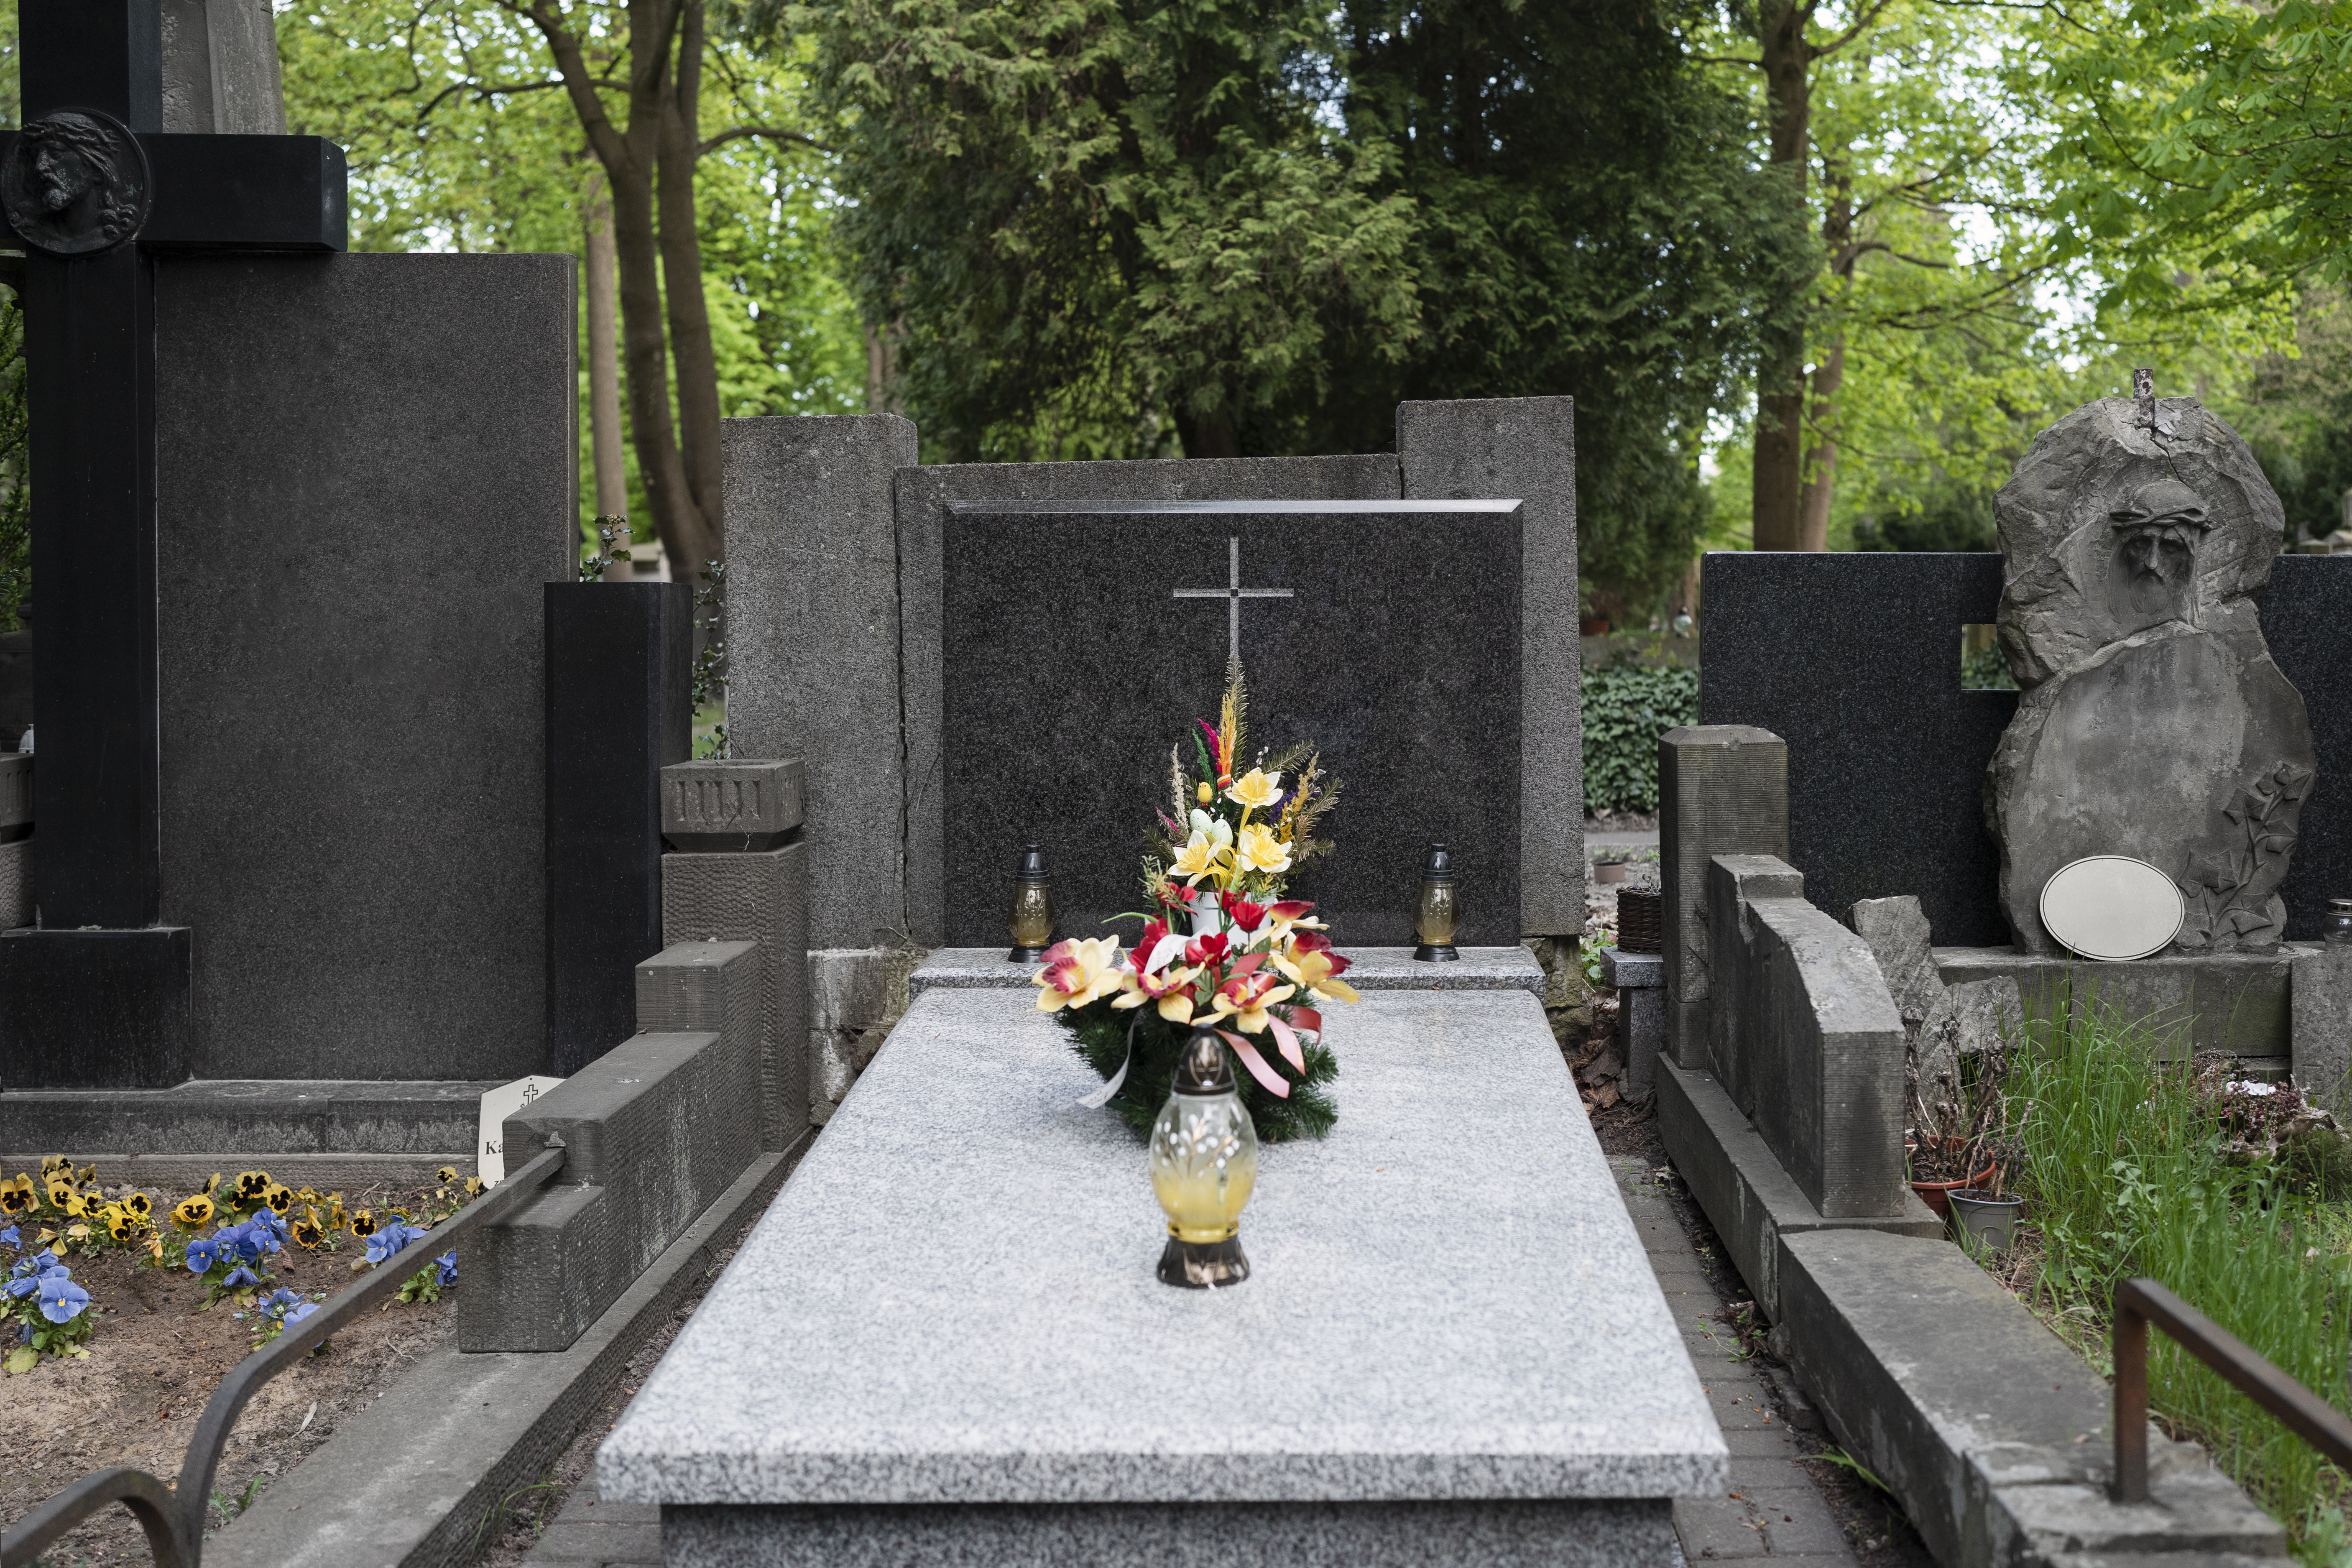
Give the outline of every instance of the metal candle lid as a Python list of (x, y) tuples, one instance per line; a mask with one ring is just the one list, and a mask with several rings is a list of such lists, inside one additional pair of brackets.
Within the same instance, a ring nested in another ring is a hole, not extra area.
[(1441, 842), (1432, 842), (1428, 847), (1428, 854), (1423, 873), (1424, 880), (1446, 882), (1454, 881), (1454, 872), (1447, 846)]
[(1234, 1092), (1236, 1084), (1223, 1044), (1213, 1030), (1200, 1029), (1193, 1034), (1181, 1058), (1173, 1087), (1173, 1092), (1187, 1095), (1207, 1095)]
[(1024, 846), (1015, 875), (1018, 881), (1038, 882), (1049, 879), (1045, 858), (1041, 846), (1032, 843)]

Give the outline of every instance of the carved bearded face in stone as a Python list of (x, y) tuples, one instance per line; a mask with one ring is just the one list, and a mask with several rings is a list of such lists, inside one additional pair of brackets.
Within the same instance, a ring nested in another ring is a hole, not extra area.
[(2160, 479), (2142, 486), (2109, 513), (2116, 542), (2109, 582), (2109, 608), (2118, 620), (2136, 629), (2168, 619), (2191, 619), (2198, 548), (2211, 522), (2202, 500), (2188, 486), (2175, 479)]

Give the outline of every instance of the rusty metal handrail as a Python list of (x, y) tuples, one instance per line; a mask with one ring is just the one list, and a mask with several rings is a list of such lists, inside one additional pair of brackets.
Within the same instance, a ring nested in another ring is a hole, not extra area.
[(118, 1468), (89, 1473), (47, 1500), (0, 1536), (0, 1568), (29, 1568), (49, 1546), (88, 1519), (117, 1501), (130, 1507), (144, 1529), (156, 1568), (199, 1568), (213, 1482), (223, 1449), (241, 1411), (261, 1386), (350, 1322), (362, 1308), (395, 1292), (408, 1279), (469, 1231), (497, 1220), (532, 1198), (562, 1170), (566, 1156), (560, 1138), (550, 1138), (550, 1146), (476, 1201), (376, 1268), (236, 1366), (216, 1389), (194, 1431), (174, 1490), (142, 1469)]
[(2147, 1499), (2147, 1327), (2152, 1323), (2337, 1466), (2352, 1471), (2352, 1421), (2275, 1365), (2156, 1281), (2142, 1278), (2120, 1282), (2114, 1295), (2113, 1357), (2115, 1368), (2115, 1499), (2120, 1502), (2142, 1502)]

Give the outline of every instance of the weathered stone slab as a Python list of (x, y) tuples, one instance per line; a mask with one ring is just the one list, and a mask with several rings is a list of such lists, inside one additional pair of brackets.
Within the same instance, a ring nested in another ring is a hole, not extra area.
[[(2141, 1025), (2164, 1038), (2168, 1054), (2222, 1051), (2247, 1058), (2284, 1057), (2290, 1050), (2290, 973), (2300, 946), (2284, 946), (2271, 952), (2168, 953), (2132, 963), (2100, 963), (1997, 949), (1936, 948), (1937, 971), (1960, 1002), (1976, 995), (1974, 985), (2005, 980), (2015, 984), (2023, 1017), (2031, 1022), (2094, 1012), (2114, 1026)], [(2007, 991), (1994, 990), (1987, 1010), (1998, 1015), (2009, 1005)]]
[(2341, 1119), (2352, 1118), (2352, 946), (2326, 943), (2291, 949), (2292, 1076), (2315, 1102), (2332, 1110)]
[(1638, 1096), (1653, 1090), (1666, 1030), (1664, 957), (1656, 953), (1629, 953), (1610, 947), (1601, 953), (1603, 982), (1618, 990), (1617, 1044), (1625, 1070), (1624, 1088), (1629, 1096)]
[(1802, 879), (1784, 862), (1764, 856), (1717, 856), (1711, 868), (1708, 906), (1712, 944), (1710, 1058), (1714, 1074), (1814, 1207), (1830, 1217), (1901, 1215), (1908, 1198), (1902, 1152), (1904, 1025), (1869, 950), (1860, 938), (1802, 898)]
[[(932, 989), (921, 995), (599, 1452), (600, 1495), (681, 1508), (786, 1560), (811, 1539), (793, 1520), (732, 1510), (835, 1504), (868, 1540), (913, 1505), (1280, 1503), (1357, 1504), (1646, 1500), (1720, 1493), (1729, 1473), (1723, 1442), (1536, 998), (1513, 993), (1376, 994), (1332, 1017), (1341, 1121), (1328, 1140), (1266, 1146), (1242, 1236), (1255, 1271), (1244, 1287), (1212, 1293), (1168, 1289), (1152, 1276), (1164, 1229), (1137, 1141), (1113, 1119), (1076, 1102), (1097, 1085), (1054, 1021), (1012, 989)], [(1180, 1346), (1204, 1369), (1241, 1365), (1311, 1322), (1316, 1353), (1286, 1358), (1283, 1376), (1253, 1380), (1244, 1402), (1169, 1399), (1164, 1377), (1136, 1376), (1136, 1346)], [(1443, 1267), (1402, 1264), (1421, 1252), (1438, 1212)], [(1432, 1561), (1480, 1562), (1467, 1542)]]
[(1948, 986), (1937, 971), (1929, 926), (1916, 897), (1903, 897), (1857, 901), (1852, 910), (1852, 926), (1870, 947), (1903, 1020), (1906, 1037), (1905, 1114), (1925, 1131), (1946, 1130), (1963, 1113), (1962, 1059), (1999, 1047), (2004, 1038), (2018, 1039), (2026, 1016), (2016, 979), (2006, 973)]
[(1714, 725), (1671, 730), (1660, 740), (1660, 850), (1668, 1046), (1675, 1060), (1686, 1067), (1706, 1066), (1710, 970), (1707, 908), (1709, 868), (1717, 855), (1767, 855), (1785, 859), (1789, 851), (1788, 749), (1779, 736), (1746, 725)]
[(2259, 602), (2284, 535), (2284, 510), (2242, 439), (2194, 399), (2109, 398), (2085, 405), (2039, 436), (1995, 500), (2008, 577), (2000, 608), (2000, 645), (2024, 694), (1988, 771), (1987, 812), (2002, 850), (2001, 901), (2019, 946), (2035, 953), (2059, 951), (2039, 917), (2038, 900), (2052, 873), (2084, 856), (2118, 853), (2152, 863), (2176, 880), (2189, 906), (2177, 951), (2273, 950), (2285, 933), (2285, 907), (2276, 892), (2288, 869), (2303, 802), (2315, 780), (2316, 756), (2303, 699), (2273, 663), (2259, 622)]

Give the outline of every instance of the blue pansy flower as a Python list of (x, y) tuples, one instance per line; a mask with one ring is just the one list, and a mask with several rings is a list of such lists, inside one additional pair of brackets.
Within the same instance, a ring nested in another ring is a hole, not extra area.
[(73, 1282), (65, 1271), (57, 1271), (41, 1278), (39, 1307), (43, 1316), (52, 1322), (61, 1324), (68, 1322), (86, 1310), (90, 1300), (89, 1291)]
[(300, 1294), (287, 1288), (280, 1287), (261, 1299), (258, 1304), (263, 1312), (273, 1319), (281, 1319), (288, 1309), (302, 1300)]
[(258, 1278), (249, 1267), (240, 1264), (224, 1280), (223, 1289), (233, 1289), (247, 1286), (257, 1286), (260, 1282)]
[(305, 1301), (289, 1310), (282, 1321), (289, 1327), (299, 1322), (319, 1310), (319, 1302)]
[(424, 1228), (406, 1225), (396, 1220), (389, 1223), (367, 1240), (367, 1258), (370, 1262), (379, 1264), (401, 1252), (426, 1234)]
[(222, 1247), (217, 1239), (193, 1238), (186, 1247), (185, 1262), (189, 1270), (202, 1275), (208, 1272), (221, 1258)]
[(457, 1264), (455, 1253), (453, 1249), (441, 1255), (436, 1261), (438, 1271), (436, 1281), (438, 1286), (445, 1288), (455, 1284), (457, 1277)]
[(6, 1295), (14, 1300), (32, 1294), (40, 1288), (39, 1276), (27, 1275), (10, 1279), (5, 1285)]
[(19, 1227), (12, 1225), (5, 1228), (0, 1228), (0, 1243), (14, 1248), (21, 1247), (21, 1240)]

